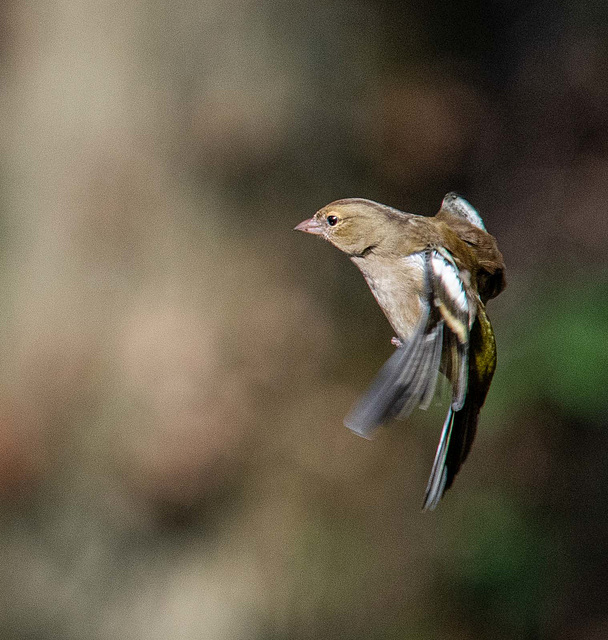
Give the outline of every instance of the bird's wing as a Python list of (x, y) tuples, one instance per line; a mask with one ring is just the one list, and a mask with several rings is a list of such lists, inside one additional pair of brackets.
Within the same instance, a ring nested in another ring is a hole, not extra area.
[(457, 411), (463, 405), (466, 394), (467, 365), (470, 306), (465, 286), (449, 252), (432, 249), (422, 253), (425, 266), (425, 299), (423, 303), (423, 313), (413, 334), (389, 359), (381, 369), (369, 388), (345, 420), (346, 426), (364, 437), (369, 437), (375, 428), (391, 417), (405, 418), (417, 406), (427, 409), (434, 395), (439, 371), (442, 366), (452, 383), (453, 391), (452, 408)]
[(469, 334), (469, 329), (475, 316), (476, 306), (470, 294), (450, 253), (444, 249), (431, 251), (428, 260), (432, 294), (432, 303), (444, 321), (447, 328), (444, 345), (445, 357), (443, 370), (452, 384), (452, 408), (455, 412), (462, 408), (467, 393)]
[(464, 198), (452, 192), (446, 195), (437, 214), (436, 219), (446, 223), (465, 243), (474, 248), (479, 266), (477, 277), (477, 289), (483, 303), (499, 294), (506, 286), (505, 266), (503, 257), (493, 236), (487, 233), (484, 223), (476, 209)]
[(370, 437), (374, 429), (390, 418), (399, 415), (404, 417), (410, 413), (415, 406), (422, 404), (428, 406), (434, 393), (441, 360), (444, 324), (442, 320), (437, 321), (431, 329), (425, 330), (431, 313), (427, 310), (421, 323), (410, 340), (395, 351), (383, 366), (362, 398), (357, 403), (345, 420), (345, 425), (360, 435)]
[(444, 198), (439, 213), (444, 212), (456, 216), (465, 220), (483, 231), (487, 230), (479, 213), (465, 198), (454, 192), (449, 192)]

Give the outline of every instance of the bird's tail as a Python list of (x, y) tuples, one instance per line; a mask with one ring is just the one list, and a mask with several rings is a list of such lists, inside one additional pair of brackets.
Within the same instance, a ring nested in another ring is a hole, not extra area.
[(475, 437), (481, 405), (467, 399), (462, 409), (456, 412), (450, 407), (444, 423), (433, 465), (426, 490), (423, 505), (423, 510), (433, 510), (439, 502), (445, 491), (450, 488), (457, 473), (469, 454)]
[(457, 473), (469, 454), (476, 434), (479, 414), (485, 400), (496, 367), (496, 346), (491, 326), (484, 309), (481, 309), (472, 328), (470, 337), (469, 378), (468, 392), (462, 409), (455, 411), (450, 407), (444, 423), (424, 499), (423, 510), (434, 510), (446, 490), (450, 488)]

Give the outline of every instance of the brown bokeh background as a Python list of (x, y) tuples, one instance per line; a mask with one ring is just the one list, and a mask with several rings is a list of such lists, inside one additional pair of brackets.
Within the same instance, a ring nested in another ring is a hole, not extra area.
[[(7, 640), (211, 639), (566, 640), (608, 638), (605, 597), (608, 580), (608, 269), (608, 9), (602, 3), (357, 1), (137, 0), (0, 1), (0, 351), (0, 637)], [(506, 255), (510, 288), (490, 306), (499, 346), (499, 366), (470, 459), (435, 514), (422, 514), (420, 506), (445, 408), (439, 405), (366, 441), (345, 430), (341, 419), (391, 351), (391, 331), (355, 267), (331, 246), (291, 232), (294, 225), (331, 200), (351, 196), (372, 198), (412, 212), (433, 214), (449, 190), (461, 191), (478, 209)]]

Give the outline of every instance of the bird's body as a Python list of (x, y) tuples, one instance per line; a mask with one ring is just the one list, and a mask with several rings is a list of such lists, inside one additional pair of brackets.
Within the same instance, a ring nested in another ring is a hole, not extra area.
[(454, 478), (470, 449), (475, 433), (479, 411), (484, 402), (495, 369), (496, 353), (493, 332), (485, 311), (485, 303), (504, 289), (504, 262), (493, 237), (487, 233), (479, 214), (466, 200), (452, 193), (445, 197), (440, 211), (433, 218), (410, 214), (367, 200), (356, 198), (335, 201), (318, 211), (313, 218), (298, 225), (296, 229), (322, 236), (348, 255), (361, 271), (377, 301), (397, 335), (399, 347), (383, 367), (369, 389), (344, 422), (349, 427), (367, 438), (376, 427), (392, 417), (405, 417), (417, 406), (426, 409), (432, 399), (440, 370), (452, 384), (452, 403), (445, 422), (425, 498), (424, 508), (434, 508)]
[(421, 314), (421, 305), (424, 295), (424, 261), (419, 254), (398, 257), (395, 264), (395, 258), (390, 256), (370, 255), (365, 258), (354, 257), (350, 259), (359, 267), (379, 305), (383, 310), (394, 330), (401, 341), (406, 340), (414, 331)]

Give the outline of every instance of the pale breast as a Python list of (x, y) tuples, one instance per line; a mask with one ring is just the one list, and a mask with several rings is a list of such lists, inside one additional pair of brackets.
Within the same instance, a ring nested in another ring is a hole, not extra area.
[(405, 341), (411, 336), (421, 316), (423, 305), (427, 303), (425, 299), (424, 275), (425, 265), (423, 254), (415, 254), (394, 260), (370, 255), (364, 258), (352, 258), (362, 272), (373, 294), (399, 338)]

